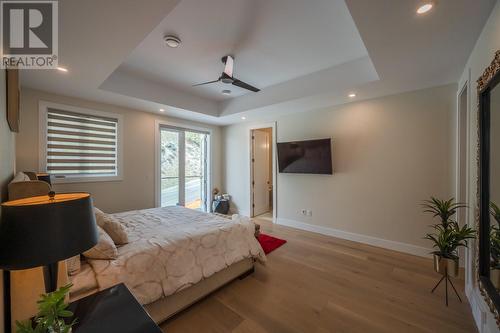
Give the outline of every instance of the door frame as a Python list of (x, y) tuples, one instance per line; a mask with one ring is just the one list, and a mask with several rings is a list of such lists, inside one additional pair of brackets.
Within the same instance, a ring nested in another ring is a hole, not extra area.
[(212, 146), (213, 142), (212, 138), (213, 134), (213, 130), (210, 128), (162, 120), (155, 120), (154, 132), (155, 132), (154, 142), (155, 156), (154, 170), (155, 178), (154, 176), (155, 203), (155, 207), (161, 207), (161, 170), (160, 165), (161, 145), (160, 143), (161, 139), (160, 132), (162, 126), (176, 128), (180, 130), (190, 130), (209, 133), (206, 150), (207, 164), (206, 176), (207, 180), (206, 191), (206, 199), (207, 211), (210, 213), (213, 199), (211, 193), (213, 181), (213, 161), (212, 154), (213, 148)]
[[(468, 205), (469, 209), (457, 211), (457, 219), (459, 223), (462, 221), (467, 224), (471, 219), (471, 209), (469, 203), (469, 199), (470, 185), (469, 181), (470, 177), (470, 168), (469, 164), (470, 152), (469, 140), (470, 134), (470, 123), (469, 119), (470, 115), (470, 105), (471, 99), (470, 80), (468, 77), (459, 87), (456, 97), (457, 102), (456, 107), (456, 162), (455, 175), (456, 179), (455, 190), (455, 197), (458, 202), (464, 202)], [(470, 273), (472, 265), (471, 251), (465, 248), (463, 258), (461, 255), (460, 265), (465, 267), (466, 272), (465, 277), (465, 290), (472, 280)], [(460, 99), (465, 92), (466, 96), (465, 108), (464, 109)], [(465, 158), (462, 160), (461, 152), (465, 152)], [(460, 177), (464, 173), (464, 178)], [(463, 188), (465, 193), (461, 193)]]
[(249, 192), (249, 213), (250, 217), (254, 217), (253, 214), (253, 192), (252, 183), (253, 168), (252, 157), (253, 153), (252, 132), (254, 130), (266, 128), (272, 128), (272, 136), (271, 140), (272, 148), (272, 174), (273, 196), (273, 222), (277, 221), (277, 196), (278, 190), (277, 171), (277, 153), (276, 149), (277, 131), (277, 126), (276, 122), (269, 122), (267, 123), (261, 123), (250, 126), (248, 130), (248, 135), (249, 155), (248, 153), (249, 161), (249, 172), (248, 176), (247, 181)]

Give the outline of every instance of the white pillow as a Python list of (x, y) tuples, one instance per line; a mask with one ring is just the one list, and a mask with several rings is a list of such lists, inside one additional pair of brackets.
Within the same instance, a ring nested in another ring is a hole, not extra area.
[(97, 208), (94, 207), (94, 210), (96, 218), (96, 222), (99, 227), (103, 228), (106, 232), (111, 238), (116, 245), (123, 245), (129, 242), (125, 226), (121, 224), (119, 220), (110, 215), (103, 212)]
[(93, 259), (106, 259), (104, 260), (116, 259), (118, 256), (118, 251), (113, 241), (110, 237), (102, 228), (98, 226), (99, 236), (98, 244), (92, 248), (84, 252), (83, 254), (86, 258)]
[(12, 180), (11, 183), (22, 182), (26, 181), (30, 181), (30, 179), (26, 174), (22, 172), (18, 172)]

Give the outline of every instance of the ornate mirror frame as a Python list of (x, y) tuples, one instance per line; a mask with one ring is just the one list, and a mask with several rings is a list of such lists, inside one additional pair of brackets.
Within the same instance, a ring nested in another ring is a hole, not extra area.
[(475, 227), (478, 232), (479, 239), (476, 243), (475, 260), (475, 273), (479, 289), (485, 301), (494, 315), (498, 326), (500, 327), (500, 296), (493, 285), (490, 279), (490, 249), (489, 241), (490, 219), (489, 179), (490, 177), (489, 167), (490, 147), (490, 112), (489, 93), (492, 87), (500, 83), (500, 50), (497, 50), (490, 66), (486, 68), (482, 75), (477, 81), (478, 105), (478, 145), (477, 164), (478, 170), (477, 179), (476, 208)]

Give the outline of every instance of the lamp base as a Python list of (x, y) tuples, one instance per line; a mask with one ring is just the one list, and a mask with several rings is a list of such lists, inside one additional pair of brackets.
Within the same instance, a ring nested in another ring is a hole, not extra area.
[(11, 306), (11, 280), (10, 271), (4, 269), (3, 273), (3, 277), (4, 299), (4, 327), (5, 333), (11, 333), (12, 331)]
[[(3, 276), (4, 298), (4, 329), (5, 333), (12, 333), (12, 324), (11, 301), (11, 272), (7, 270), (3, 270)], [(56, 263), (43, 266), (43, 272), (45, 288), (45, 292), (48, 293), (57, 290), (58, 274), (59, 263)]]
[(57, 290), (58, 270), (58, 262), (50, 264), (43, 266), (43, 270), (45, 287), (45, 292), (48, 293), (53, 292)]

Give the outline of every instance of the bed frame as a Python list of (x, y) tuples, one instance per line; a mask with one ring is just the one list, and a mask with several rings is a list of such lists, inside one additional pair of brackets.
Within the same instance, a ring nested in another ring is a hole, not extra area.
[(156, 323), (161, 323), (171, 318), (178, 313), (196, 303), (227, 284), (238, 278), (242, 279), (254, 272), (254, 260), (250, 258), (238, 262), (191, 286), (175, 294), (160, 299), (150, 304), (144, 306), (147, 311)]
[[(207, 278), (181, 291), (169, 296), (160, 299), (150, 304), (144, 305), (144, 307), (154, 321), (158, 324), (167, 320), (201, 300), (222, 287), (238, 278), (243, 279), (254, 272), (254, 258), (248, 258), (235, 263)], [(71, 294), (70, 301), (74, 301), (92, 294), (98, 291), (98, 288), (74, 294)]]

